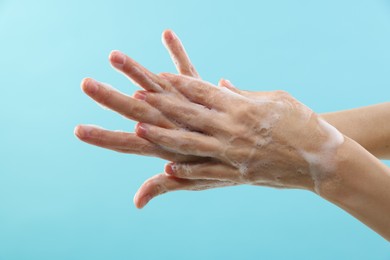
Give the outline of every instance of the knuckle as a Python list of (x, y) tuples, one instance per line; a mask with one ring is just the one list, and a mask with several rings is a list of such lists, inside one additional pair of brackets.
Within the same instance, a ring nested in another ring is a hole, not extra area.
[(153, 189), (153, 194), (157, 195), (163, 193), (163, 189), (161, 184), (157, 183), (155, 183)]
[(276, 97), (281, 98), (290, 98), (291, 96), (287, 91), (281, 90), (276, 90), (275, 92), (274, 90), (274, 95), (275, 93)]
[(103, 90), (102, 93), (99, 98), (99, 102), (100, 102), (104, 104), (109, 104), (111, 99), (112, 99), (113, 94), (113, 90), (109, 88), (104, 88), (104, 92)]
[(125, 57), (125, 61), (121, 70), (125, 73), (129, 75), (132, 74), (136, 74), (137, 72), (137, 71), (134, 67), (132, 62), (126, 55)]
[(188, 144), (190, 143), (185, 142), (180, 145), (180, 149), (185, 153), (187, 154), (187, 153), (191, 152), (192, 145)]
[(155, 179), (151, 184), (152, 188), (152, 192), (154, 195), (154, 196), (166, 193), (167, 191), (166, 187), (161, 182), (157, 182)]
[(237, 121), (241, 124), (245, 124), (245, 126), (247, 122), (251, 122), (258, 121), (261, 113), (260, 114), (259, 108), (258, 106), (253, 104), (247, 103), (247, 104), (239, 106), (237, 108), (235, 111), (234, 116)]
[(198, 98), (207, 97), (209, 97), (210, 93), (208, 92), (207, 88), (205, 88), (199, 85), (200, 83), (197, 81), (189, 81), (187, 84), (189, 88), (190, 89), (194, 89), (195, 93)]
[(151, 105), (155, 106), (160, 104), (161, 98), (156, 97), (156, 93), (144, 91), (140, 91), (141, 94), (145, 96), (144, 99), (145, 101)]
[(134, 148), (134, 151), (136, 154), (148, 156), (161, 156), (164, 152), (160, 147), (153, 144), (140, 144), (142, 145), (138, 145), (137, 148)]
[(172, 138), (169, 134), (165, 133), (158, 132), (154, 134), (152, 129), (151, 128), (149, 134), (152, 134), (150, 135), (155, 136), (155, 140), (161, 143), (162, 144), (172, 144), (174, 142), (174, 138)]
[(246, 125), (240, 124), (241, 125), (237, 125), (233, 127), (232, 126), (230, 133), (232, 137), (236, 137), (235, 138), (240, 140), (247, 135), (248, 131), (248, 128), (244, 126)]
[(104, 144), (104, 135), (102, 131), (97, 129), (92, 129), (94, 130), (91, 130), (90, 134), (96, 144), (100, 145)]
[(119, 145), (122, 147), (130, 147), (133, 142), (134, 144), (134, 137), (126, 133), (122, 132), (123, 133), (119, 133), (120, 135)]
[(180, 146), (181, 150), (187, 153), (189, 153), (193, 151), (196, 147), (195, 142), (192, 137), (186, 136), (185, 136)]
[(130, 107), (132, 116), (137, 119), (141, 118), (145, 113), (145, 109), (144, 106), (138, 103), (131, 103)]

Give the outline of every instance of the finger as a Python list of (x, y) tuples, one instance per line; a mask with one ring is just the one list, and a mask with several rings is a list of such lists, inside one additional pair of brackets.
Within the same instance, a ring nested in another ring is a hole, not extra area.
[(221, 112), (209, 109), (203, 106), (189, 101), (185, 99), (180, 99), (169, 93), (155, 93), (144, 91), (137, 91), (134, 96), (136, 98), (145, 101), (158, 110), (168, 118), (171, 118), (180, 125), (191, 129), (205, 133), (212, 134), (216, 132), (220, 132), (226, 130), (226, 120)]
[(80, 125), (75, 128), (74, 133), (80, 140), (90, 144), (123, 153), (133, 154), (158, 157), (167, 160), (178, 162), (199, 161), (200, 157), (182, 155), (170, 152), (163, 149), (159, 146), (139, 137), (133, 133), (129, 133), (123, 132), (106, 130), (99, 127), (88, 125)]
[(155, 176), (154, 176), (143, 183), (137, 192), (134, 197), (134, 203), (137, 208), (142, 208), (153, 198), (162, 194), (173, 191), (182, 190), (198, 191), (207, 189), (238, 185), (231, 182), (225, 182), (209, 180), (191, 180), (175, 178), (175, 177), (164, 174), (160, 174)]
[(169, 52), (172, 60), (174, 63), (178, 72), (183, 75), (189, 76), (191, 77), (200, 78), (196, 70), (192, 64), (185, 50), (185, 49), (180, 40), (175, 33), (171, 30), (165, 30), (162, 35), (162, 42)]
[(184, 163), (168, 163), (165, 167), (165, 173), (169, 175), (180, 179), (197, 180), (210, 180), (226, 182), (230, 182), (238, 184), (246, 184), (279, 188), (286, 188), (286, 186), (278, 180), (264, 178), (263, 180), (256, 179), (255, 181), (251, 180), (250, 176), (247, 175), (246, 169), (245, 165), (241, 165), (241, 167), (237, 168), (232, 167), (217, 161), (206, 161), (208, 162)]
[(207, 82), (197, 79), (181, 75), (177, 75), (166, 73), (162, 73), (161, 76), (170, 82), (173, 87), (191, 101), (206, 106), (204, 107), (213, 108), (223, 111), (226, 110), (226, 103), (233, 104), (242, 99), (243, 97), (236, 93), (231, 91), (224, 90), (224, 88), (219, 88)]
[(171, 128), (175, 126), (172, 122), (165, 118), (165, 116), (161, 114), (161, 112), (146, 103), (139, 100), (133, 98), (121, 93), (115, 89), (103, 83), (98, 82), (90, 78), (87, 78), (82, 81), (81, 86), (83, 91), (89, 96), (97, 102), (119, 113), (128, 118), (136, 121), (140, 121), (168, 128)]
[(218, 86), (227, 88), (228, 89), (236, 93), (241, 94), (239, 89), (238, 89), (228, 80), (224, 79), (220, 79), (219, 84), (218, 82)]
[(137, 135), (163, 147), (164, 148), (170, 151), (186, 155), (192, 155), (206, 157), (215, 157), (221, 155), (222, 146), (216, 138), (209, 136), (204, 135), (196, 132), (192, 132), (181, 129), (179, 130), (167, 129), (147, 124), (141, 123), (137, 125), (136, 130)]
[(225, 79), (221, 79), (218, 84), (219, 86), (228, 88), (228, 89), (241, 95), (248, 98), (253, 99), (259, 98), (260, 99), (265, 97), (266, 96), (272, 95), (272, 92), (268, 91), (259, 91), (255, 92), (243, 90), (241, 90), (234, 86), (230, 81)]
[(239, 183), (243, 182), (243, 175), (236, 168), (223, 164), (220, 162), (206, 162), (204, 163), (191, 163), (193, 164), (185, 163), (168, 163), (165, 167), (165, 172), (170, 175), (178, 178), (191, 179), (206, 179), (211, 180), (230, 181)]
[(162, 91), (161, 83), (162, 83), (158, 76), (151, 72), (129, 57), (119, 51), (115, 51), (110, 52), (109, 59), (112, 65), (121, 72), (127, 76), (136, 84), (148, 91), (158, 92)]

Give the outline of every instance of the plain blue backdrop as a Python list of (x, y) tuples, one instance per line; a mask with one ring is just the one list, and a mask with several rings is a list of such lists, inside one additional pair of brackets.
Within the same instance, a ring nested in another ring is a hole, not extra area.
[(171, 28), (180, 36), (202, 77), (214, 83), (224, 76), (241, 88), (252, 90), (284, 89), (319, 113), (389, 101), (390, 83), (390, 0), (267, 1), (180, 1), (176, 0), (154, 1), (23, 1), (1, 0), (0, 5), (0, 120), (0, 259), (273, 259), (390, 259), (390, 246), (385, 240), (340, 209), (310, 192), (245, 186), (197, 192), (178, 192), (166, 194), (154, 200), (144, 210), (137, 210), (132, 203), (133, 194), (145, 179), (163, 170), (164, 160), (117, 153), (84, 144), (73, 137), (73, 127), (80, 123), (92, 123), (111, 129), (133, 131), (134, 123), (110, 111), (102, 109), (80, 91), (79, 85), (82, 78), (89, 76), (110, 84), (131, 95), (137, 88), (110, 67), (107, 58), (112, 49), (122, 50), (154, 72), (176, 72), (159, 36), (164, 29)]

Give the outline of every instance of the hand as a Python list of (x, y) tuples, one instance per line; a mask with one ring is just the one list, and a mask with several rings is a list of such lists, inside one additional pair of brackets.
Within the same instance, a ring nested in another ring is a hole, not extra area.
[[(344, 140), (343, 135), (308, 108), (283, 91), (267, 92), (258, 92), (249, 99), (250, 91), (243, 95), (231, 85), (225, 89), (219, 88), (206, 82), (188, 77), (162, 73), (159, 78), (159, 88), (154, 91), (140, 91), (135, 94), (135, 98), (145, 101), (160, 111), (168, 118), (172, 118), (182, 126), (180, 129), (168, 129), (143, 123), (139, 124), (136, 131), (138, 135), (172, 152), (205, 157), (207, 161), (199, 163), (173, 163), (166, 166), (166, 174), (184, 179), (207, 179), (242, 184), (262, 185), (285, 188), (297, 188), (320, 191), (322, 180), (329, 178), (337, 167), (336, 156), (337, 150)], [(150, 198), (159, 194), (160, 190), (169, 191), (166, 187), (153, 190), (153, 188), (141, 188), (143, 196)]]
[[(204, 159), (200, 157), (179, 154), (168, 151), (155, 144), (151, 143), (145, 139), (139, 137), (133, 133), (106, 130), (99, 127), (88, 125), (80, 125), (75, 128), (75, 135), (81, 140), (90, 144), (120, 152), (127, 153), (159, 157), (170, 161), (183, 162), (200, 161)], [(101, 83), (89, 78), (82, 80), (81, 86), (84, 92), (97, 102), (104, 106), (113, 110), (132, 120), (145, 122), (166, 127), (176, 127), (175, 122), (172, 122), (158, 111), (146, 103), (137, 100), (120, 92), (105, 84)], [(200, 190), (215, 187), (220, 187), (235, 184), (218, 181), (202, 180), (181, 180), (165, 174), (161, 174), (153, 177), (146, 181), (142, 187), (158, 191), (162, 193), (175, 190)], [(200, 77), (192, 64), (179, 38), (171, 30), (165, 30), (162, 36), (164, 44), (168, 50), (175, 65), (179, 73), (196, 78)], [(110, 54), (109, 59), (112, 65), (121, 72), (135, 81), (135, 83), (147, 88), (149, 82), (155, 80), (156, 76), (128, 57), (125, 57), (125, 64), (123, 65), (120, 59), (121, 53), (115, 51)], [(148, 197), (138, 196), (138, 192), (134, 200), (135, 204), (139, 207), (147, 203)], [(137, 67), (137, 71), (133, 70)]]
[[(189, 161), (196, 160), (196, 158), (172, 153), (162, 149), (158, 146), (138, 137), (134, 133), (130, 133), (106, 130), (101, 128), (87, 125), (76, 126), (75, 133), (79, 139), (88, 143), (94, 145), (120, 152), (137, 154), (158, 157), (174, 161)], [(87, 78), (82, 81), (81, 86), (84, 92), (97, 102), (106, 107), (121, 114), (130, 119), (137, 121), (142, 121), (161, 126), (168, 127), (175, 127), (175, 124), (169, 120), (157, 110), (145, 103), (119, 92), (108, 85), (98, 82), (90, 78)], [(179, 72), (189, 76), (198, 77), (198, 74), (192, 65), (180, 41), (171, 30), (165, 30), (162, 36), (164, 42)], [(145, 83), (155, 78), (153, 74), (129, 58), (126, 59), (126, 64), (121, 66), (120, 53), (114, 50), (110, 55), (109, 59), (112, 65), (126, 76), (130, 77), (138, 84), (145, 86)], [(136, 66), (138, 70), (136, 73), (133, 69)]]
[[(167, 151), (158, 146), (138, 137), (133, 133), (106, 130), (99, 127), (88, 125), (81, 125), (75, 128), (75, 135), (81, 140), (90, 144), (113, 150), (119, 152), (158, 157), (172, 161), (195, 161), (201, 159), (191, 156), (185, 156)], [(113, 110), (132, 120), (146, 122), (157, 125), (168, 127), (173, 127), (176, 125), (158, 111), (152, 107), (131, 97), (119, 92), (107, 85), (96, 81), (90, 78), (87, 78), (82, 81), (81, 86), (84, 92), (100, 104)], [(162, 35), (162, 40), (170, 54), (173, 61), (179, 73), (196, 78), (200, 77), (190, 60), (179, 38), (170, 30), (165, 30)], [(111, 52), (109, 59), (113, 66), (125, 75), (134, 78), (137, 84), (144, 85), (149, 79), (147, 78), (154, 78), (153, 74), (134, 61), (127, 57), (127, 66), (116, 65), (118, 52)], [(140, 71), (144, 72), (146, 76), (134, 75), (132, 69), (135, 65)], [(232, 87), (228, 81), (221, 80), (221, 86)]]

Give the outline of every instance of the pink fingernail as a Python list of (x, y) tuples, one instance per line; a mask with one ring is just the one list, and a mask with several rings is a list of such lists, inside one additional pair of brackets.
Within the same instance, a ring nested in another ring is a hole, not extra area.
[(168, 174), (172, 174), (170, 175), (174, 174), (174, 163), (170, 162), (172, 163), (168, 163), (165, 167), (165, 172)]
[(81, 138), (85, 138), (90, 136), (90, 134), (94, 128), (90, 126), (86, 125), (81, 125), (83, 126), (77, 126), (75, 130), (75, 134), (79, 137)]
[(110, 59), (113, 65), (119, 68), (122, 68), (124, 66), (125, 62), (125, 55), (119, 51), (115, 50), (116, 51), (112, 51), (110, 55)]
[(93, 79), (90, 78), (86, 80), (85, 85), (86, 89), (89, 94), (95, 94), (98, 90), (98, 85), (97, 81), (96, 81)]
[(142, 100), (146, 100), (146, 92), (144, 91), (137, 91), (136, 93), (135, 91), (134, 97), (135, 99)]
[(145, 125), (147, 124), (139, 123), (136, 128), (136, 130), (137, 134), (142, 135), (146, 135), (147, 131), (148, 131), (148, 127)]
[(168, 42), (172, 41), (174, 38), (173, 32), (170, 30), (168, 30), (165, 35), (165, 41)]

